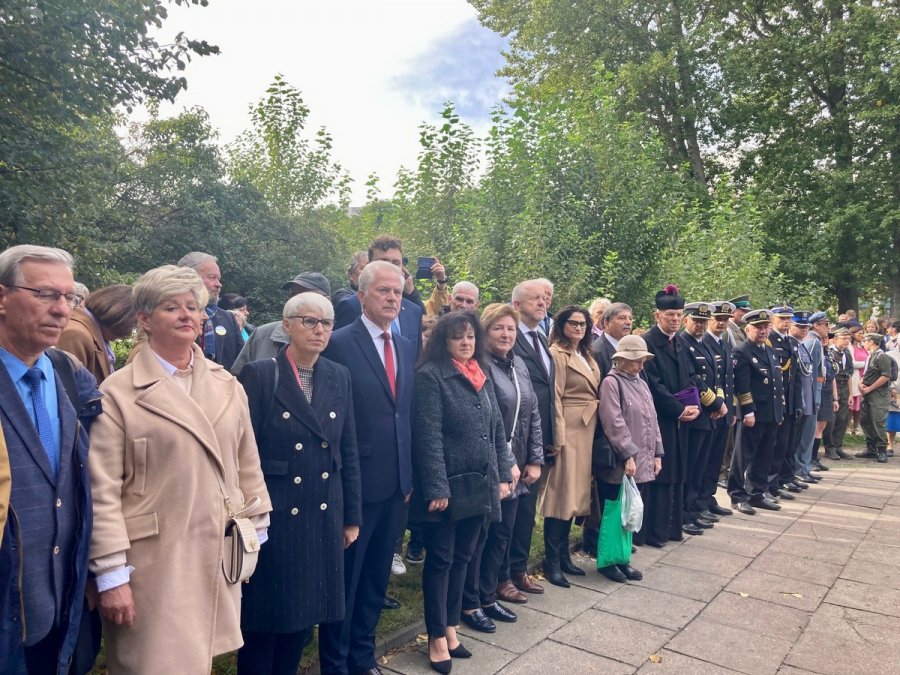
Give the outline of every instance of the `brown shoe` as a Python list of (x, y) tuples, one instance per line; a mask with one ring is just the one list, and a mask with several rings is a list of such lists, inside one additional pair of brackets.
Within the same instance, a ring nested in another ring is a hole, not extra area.
[(512, 574), (512, 583), (521, 591), (527, 593), (540, 594), (544, 594), (544, 588), (533, 580), (527, 573), (521, 572), (516, 572)]
[(520, 604), (527, 603), (528, 599), (526, 594), (517, 589), (510, 579), (498, 584), (497, 595), (500, 600), (511, 603)]

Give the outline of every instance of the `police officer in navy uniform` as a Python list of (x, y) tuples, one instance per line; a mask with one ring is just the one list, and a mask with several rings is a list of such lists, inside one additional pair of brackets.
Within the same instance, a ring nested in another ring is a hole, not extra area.
[(711, 315), (710, 307), (705, 301), (686, 304), (684, 311), (685, 330), (678, 335), (694, 367), (693, 381), (698, 390), (701, 404), (700, 415), (688, 424), (688, 447), (687, 470), (685, 478), (683, 518), (683, 531), (688, 534), (698, 534), (711, 527), (720, 519), (706, 508), (706, 500), (701, 498), (701, 486), (709, 454), (715, 423), (727, 413), (723, 392), (717, 390), (715, 358), (702, 341)]
[(716, 369), (716, 390), (722, 392), (727, 409), (726, 415), (714, 421), (709, 454), (701, 482), (700, 494), (709, 513), (718, 516), (732, 515), (732, 510), (718, 505), (715, 497), (719, 475), (728, 444), (729, 434), (735, 424), (734, 374), (733, 370), (732, 349), (725, 336), (734, 307), (729, 301), (717, 301), (712, 304), (712, 313), (702, 342), (714, 358)]
[(798, 353), (799, 341), (788, 333), (795, 309), (784, 303), (771, 307), (771, 313), (773, 325), (769, 335), (769, 343), (778, 358), (782, 372), (785, 406), (785, 418), (778, 431), (770, 477), (769, 495), (787, 500), (795, 499), (792, 493), (801, 493), (802, 487), (793, 483), (794, 475), (793, 456), (798, 440), (795, 422), (802, 408), (802, 402), (799, 388), (795, 387), (800, 359)]
[(728, 484), (728, 490), (734, 509), (749, 515), (755, 514), (758, 507), (767, 510), (780, 510), (781, 506), (765, 496), (769, 486), (769, 474), (779, 425), (784, 416), (782, 373), (777, 354), (766, 344), (771, 328), (771, 313), (767, 310), (756, 310), (748, 313), (744, 318), (748, 340), (734, 349), (734, 366), (735, 392), (741, 409), (742, 443), (734, 458)]

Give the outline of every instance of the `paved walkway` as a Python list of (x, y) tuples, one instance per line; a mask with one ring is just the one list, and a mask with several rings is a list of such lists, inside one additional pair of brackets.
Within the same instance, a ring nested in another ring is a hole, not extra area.
[[(464, 644), (475, 654), (471, 660), (453, 660), (453, 674), (549, 675), (553, 673), (651, 674), (778, 673), (782, 675), (900, 673), (900, 458), (883, 465), (861, 461), (833, 463), (826, 480), (783, 505), (782, 511), (728, 517), (703, 535), (661, 549), (639, 548), (632, 564), (645, 573), (642, 583), (614, 584), (598, 574), (585, 556), (579, 560), (588, 576), (571, 578), (574, 585), (569, 591), (550, 586), (544, 596), (532, 596), (527, 605), (514, 607), (519, 616), (518, 624), (499, 624), (494, 636), (462, 631)], [(429, 673), (426, 645), (419, 643), (388, 654), (381, 669), (409, 675)], [(728, 500), (720, 489), (719, 500)]]

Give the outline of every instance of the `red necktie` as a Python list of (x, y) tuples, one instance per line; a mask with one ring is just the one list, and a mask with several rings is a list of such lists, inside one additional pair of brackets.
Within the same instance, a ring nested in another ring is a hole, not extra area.
[(393, 352), (391, 345), (391, 334), (385, 331), (382, 335), (384, 342), (384, 362), (386, 373), (392, 395), (396, 400), (396, 382), (394, 361)]

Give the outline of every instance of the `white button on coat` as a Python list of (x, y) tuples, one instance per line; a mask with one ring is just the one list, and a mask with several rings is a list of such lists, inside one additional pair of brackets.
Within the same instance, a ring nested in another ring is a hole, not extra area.
[(320, 506), (320, 510), (324, 511), (325, 510), (328, 508), (326, 503), (322, 503)]
[(300, 510), (296, 507), (295, 507), (291, 509), (291, 514), (294, 515), (298, 515), (299, 511)]
[(302, 482), (302, 478), (300, 476), (296, 476), (293, 480), (293, 481), (295, 484), (299, 484)]
[(329, 413), (330, 418), (332, 419), (336, 419), (337, 416), (335, 412), (334, 413), (333, 411)]
[(303, 449), (303, 447), (302, 443), (297, 443), (295, 446), (295, 450), (299, 451)]
[(282, 416), (285, 419), (289, 419), (290, 417), (290, 413), (287, 411), (285, 411)]
[(322, 478), (323, 480), (327, 480), (329, 477), (329, 473), (327, 472), (323, 472), (322, 474)]

